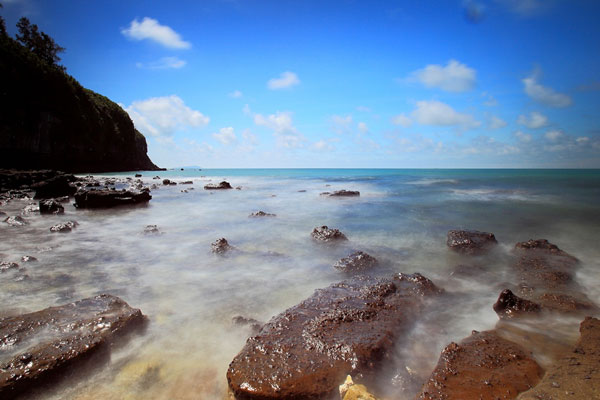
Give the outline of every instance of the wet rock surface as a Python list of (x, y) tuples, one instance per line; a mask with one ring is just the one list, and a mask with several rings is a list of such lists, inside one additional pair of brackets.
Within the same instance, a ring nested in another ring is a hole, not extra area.
[(343, 241), (348, 240), (346, 236), (342, 232), (337, 229), (333, 228), (329, 228), (328, 226), (320, 226), (322, 227), (317, 227), (312, 231), (311, 236), (316, 240), (324, 242), (328, 242)]
[(132, 308), (122, 300), (110, 295), (101, 295), (72, 303), (35, 312), (11, 317), (0, 318), (0, 347), (3, 351), (0, 369), (0, 398), (9, 399), (49, 382), (107, 346), (118, 336), (144, 325), (145, 319), (140, 310)]
[(57, 201), (53, 199), (49, 199), (45, 200), (41, 200), (39, 203), (39, 210), (41, 214), (60, 214), (64, 213), (64, 207)]
[(452, 343), (443, 350), (437, 365), (429, 379), (423, 387), (416, 399), (429, 400), (455, 399), (466, 400), (482, 400), (513, 399), (520, 393), (532, 388), (541, 379), (543, 372), (541, 368), (526, 350), (516, 344), (500, 337), (493, 330), (483, 332), (475, 332), (469, 337), (458, 343)]
[(565, 354), (548, 369), (541, 382), (532, 389), (520, 395), (518, 400), (575, 399), (600, 399), (600, 320), (587, 316), (580, 326), (580, 337), (572, 350)]
[(359, 191), (339, 190), (340, 191), (328, 192), (324, 192), (319, 195), (325, 196), (332, 197), (356, 197), (360, 196), (360, 192)]
[(20, 216), (10, 216), (6, 218), (5, 217), (4, 222), (11, 226), (17, 227), (20, 226), (28, 225), (28, 223), (25, 219)]
[(55, 233), (59, 232), (64, 233), (69, 232), (80, 224), (76, 221), (68, 221), (66, 222), (57, 224), (50, 227), (50, 232)]
[(218, 184), (208, 184), (204, 186), (204, 189), (207, 190), (218, 190), (229, 189), (233, 189), (231, 185), (231, 184), (226, 181), (223, 181)]
[(354, 272), (364, 272), (369, 270), (376, 266), (378, 262), (377, 259), (366, 253), (362, 251), (358, 251), (351, 254), (347, 257), (342, 258), (333, 265), (334, 268), (343, 272), (353, 273)]
[(72, 183), (76, 181), (76, 178), (72, 175), (57, 174), (57, 175), (44, 181), (31, 185), (31, 189), (35, 191), (35, 199), (45, 199), (66, 196), (71, 196), (75, 193), (77, 189)]
[(498, 300), (493, 306), (493, 308), (500, 318), (511, 318), (527, 314), (537, 313), (541, 311), (541, 306), (538, 304), (528, 300), (526, 300), (517, 296), (510, 290), (506, 288), (499, 296)]
[(276, 214), (269, 213), (262, 211), (258, 211), (249, 215), (249, 217), (276, 217)]
[(255, 319), (241, 316), (234, 316), (232, 319), (232, 325), (240, 327), (249, 327), (251, 331), (252, 335), (256, 335), (264, 324)]
[(162, 234), (162, 232), (157, 225), (148, 225), (144, 228), (143, 233), (143, 234), (148, 235), (158, 235)]
[(75, 206), (78, 208), (109, 208), (117, 206), (143, 204), (149, 202), (152, 197), (148, 188), (146, 188), (139, 191), (135, 190), (80, 190), (75, 195)]
[(465, 254), (475, 255), (483, 253), (492, 247), (497, 244), (494, 234), (486, 232), (482, 232), (473, 230), (450, 230), (447, 235), (447, 246), (454, 251)]
[(233, 250), (233, 246), (229, 245), (228, 241), (224, 238), (220, 238), (215, 241), (215, 242), (211, 243), (211, 251), (216, 254), (224, 254), (229, 251)]
[(238, 399), (322, 399), (336, 392), (347, 374), (362, 378), (370, 375), (393, 351), (393, 344), (407, 333), (426, 305), (426, 299), (439, 294), (440, 290), (428, 279), (419, 274), (399, 274), (388, 279), (359, 276), (316, 291), (311, 297), (271, 319), (260, 331), (257, 336), (250, 338), (242, 350), (230, 364), (227, 375), (230, 388)]

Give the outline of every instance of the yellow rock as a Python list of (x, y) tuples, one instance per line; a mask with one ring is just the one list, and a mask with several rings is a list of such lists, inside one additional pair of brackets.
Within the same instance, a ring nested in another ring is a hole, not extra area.
[(376, 397), (369, 393), (364, 385), (358, 384), (353, 384), (347, 391), (342, 400), (377, 400)]

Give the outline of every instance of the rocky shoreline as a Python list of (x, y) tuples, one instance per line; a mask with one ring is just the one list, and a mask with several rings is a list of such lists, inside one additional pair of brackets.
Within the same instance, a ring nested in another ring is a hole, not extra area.
[[(400, 343), (405, 342), (413, 327), (434, 307), (442, 307), (449, 297), (442, 282), (435, 282), (418, 273), (383, 276), (371, 275), (379, 264), (376, 258), (362, 251), (355, 250), (330, 267), (340, 272), (340, 282), (318, 290), (310, 297), (275, 316), (265, 324), (244, 316), (234, 317), (234, 325), (251, 326), (252, 333), (245, 345), (230, 363), (226, 377), (232, 396), (237, 399), (324, 399), (340, 397), (344, 400), (359, 399), (391, 399), (388, 393), (378, 393), (376, 380)], [(416, 399), (585, 399), (598, 397), (600, 392), (600, 326), (598, 305), (588, 297), (575, 276), (580, 264), (577, 258), (544, 239), (532, 239), (515, 244), (508, 260), (509, 278), (499, 285), (497, 302), (488, 304), (499, 315), (495, 329), (479, 332), (445, 346), (430, 375), (414, 374), (410, 377), (419, 388)], [(130, 332), (142, 333), (147, 320), (139, 309), (132, 309), (124, 300), (110, 295), (102, 295), (35, 312), (0, 318), (0, 353), (10, 351), (11, 357), (0, 365), (0, 398), (14, 398), (49, 382), (94, 354), (108, 348), (119, 338)], [(109, 178), (79, 177), (52, 171), (0, 171), (0, 204), (23, 199), (37, 199), (18, 215), (2, 215), (3, 223), (14, 230), (27, 224), (28, 216), (36, 213), (61, 214), (64, 198), (73, 198), (76, 209), (143, 206), (152, 199), (151, 190), (160, 188), (138, 177)], [(580, 319), (582, 335), (573, 348), (550, 355), (552, 362), (539, 363), (540, 349), (529, 343), (528, 332), (510, 329), (513, 321), (542, 325), (544, 318), (558, 318), (563, 316)], [(479, 271), (482, 256), (494, 254), (500, 244), (492, 233), (466, 230), (450, 230), (446, 239), (447, 251), (458, 255), (463, 263), (455, 269)], [(319, 247), (338, 247), (353, 242), (340, 230), (323, 225), (305, 234)], [(36, 261), (24, 257), (21, 263), (0, 259), (1, 278), (27, 279), (27, 269), (22, 264)], [(221, 237), (210, 246), (215, 258), (244, 252)], [(30, 341), (45, 327), (57, 333), (48, 340), (29, 347)], [(77, 228), (77, 221), (68, 221), (50, 228), (51, 232), (68, 232)], [(207, 184), (204, 189), (222, 191), (233, 187), (223, 180), (219, 185)], [(157, 235), (163, 233), (157, 225), (149, 225), (139, 233)], [(272, 217), (276, 216), (259, 210), (249, 217)], [(360, 196), (343, 194), (352, 199)]]

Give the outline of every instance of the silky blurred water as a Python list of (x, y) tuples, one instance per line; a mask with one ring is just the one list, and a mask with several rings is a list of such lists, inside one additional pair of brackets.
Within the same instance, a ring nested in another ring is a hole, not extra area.
[[(188, 170), (143, 172), (143, 182), (160, 184), (148, 206), (102, 210), (78, 210), (68, 203), (64, 215), (50, 216), (35, 214), (23, 216), (30, 224), (19, 228), (0, 223), (0, 260), (19, 262), (30, 279), (16, 281), (14, 271), (0, 274), (0, 315), (34, 311), (102, 293), (115, 294), (150, 317), (148, 331), (112, 353), (111, 361), (81, 378), (38, 395), (40, 399), (217, 399), (227, 398), (226, 368), (250, 335), (248, 328), (233, 326), (230, 319), (237, 315), (265, 321), (312, 294), (314, 290), (347, 278), (331, 265), (354, 250), (364, 250), (381, 261), (374, 274), (388, 277), (397, 272), (420, 272), (454, 295), (449, 303), (421, 321), (406, 341), (398, 346), (395, 362), (381, 375), (379, 393), (396, 398), (412, 398), (397, 388), (398, 371), (431, 371), (444, 345), (468, 336), (472, 330), (493, 329), (498, 319), (491, 307), (509, 276), (510, 252), (516, 242), (543, 237), (582, 260), (577, 278), (591, 300), (600, 300), (600, 170)], [(471, 262), (468, 258), (451, 253), (445, 246), (447, 230), (463, 228), (493, 232), (501, 245), (490, 255), (477, 261), (486, 268), (477, 279), (450, 276), (456, 265)], [(339, 246), (324, 246), (310, 239), (312, 228), (323, 225), (339, 228), (350, 240)], [(554, 318), (547, 323), (559, 343), (569, 343), (577, 338), (578, 320)], [(237, 251), (225, 256), (211, 254), (210, 243), (224, 236)], [(69, 234), (50, 233), (49, 226), (68, 220), (77, 220), (80, 225)], [(18, 215), (30, 201), (16, 199), (0, 207), (7, 215)], [(202, 186), (225, 179), (242, 190), (206, 191)], [(329, 198), (319, 193), (343, 189), (359, 191), (359, 198)], [(193, 180), (193, 185), (162, 186), (162, 177), (179, 182)], [(158, 225), (162, 235), (143, 235), (145, 225)], [(251, 213), (260, 210), (278, 215), (274, 218), (248, 218)], [(25, 264), (19, 259), (28, 254), (39, 261)], [(543, 364), (552, 358), (540, 351), (536, 356)], [(0, 360), (5, 360), (9, 352), (0, 351)], [(133, 177), (132, 173), (115, 176)]]

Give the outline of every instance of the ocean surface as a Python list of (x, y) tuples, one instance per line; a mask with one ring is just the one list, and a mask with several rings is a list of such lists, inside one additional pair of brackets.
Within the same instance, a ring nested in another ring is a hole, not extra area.
[[(452, 341), (458, 342), (475, 330), (493, 329), (498, 319), (492, 307), (508, 278), (511, 251), (517, 241), (545, 238), (582, 261), (576, 277), (590, 299), (600, 304), (600, 170), (246, 169), (189, 169), (142, 173), (145, 184), (158, 184), (148, 206), (98, 210), (79, 210), (66, 203), (64, 216), (24, 215), (30, 224), (19, 228), (0, 223), (0, 261), (19, 261), (25, 255), (35, 256), (39, 262), (25, 264), (30, 279), (17, 281), (0, 278), (0, 316), (33, 311), (103, 293), (115, 294), (150, 317), (149, 329), (112, 353), (110, 362), (80, 379), (69, 381), (36, 397), (42, 399), (227, 399), (226, 369), (235, 355), (240, 351), (250, 333), (249, 328), (232, 325), (232, 317), (239, 315), (264, 321), (305, 299), (316, 290), (349, 277), (331, 266), (355, 250), (365, 251), (380, 261), (374, 275), (389, 276), (398, 272), (420, 272), (454, 295), (446, 306), (417, 323), (408, 339), (397, 345), (393, 362), (381, 374), (376, 391), (385, 398), (410, 399), (415, 393), (400, 390), (407, 372), (425, 375), (435, 367), (441, 350)], [(499, 248), (477, 262), (484, 266), (486, 277), (467, 278), (451, 274), (457, 266), (471, 261), (447, 249), (446, 236), (449, 229), (472, 229), (495, 233)], [(572, 344), (577, 338), (580, 318), (552, 317), (541, 327), (521, 327), (551, 335), (557, 346)], [(310, 232), (321, 224), (340, 229), (350, 240), (339, 246), (324, 246), (311, 240)], [(238, 250), (226, 256), (211, 254), (211, 243), (223, 236)], [(80, 225), (68, 234), (51, 234), (48, 227), (66, 220), (77, 220)], [(19, 215), (30, 200), (14, 200), (0, 207), (7, 215)], [(206, 191), (203, 185), (226, 180), (242, 190)], [(319, 193), (343, 189), (360, 191), (360, 197), (330, 198)], [(533, 353), (540, 363), (547, 366), (552, 360), (552, 350)], [(163, 177), (179, 182), (193, 180), (193, 185), (162, 186)], [(249, 214), (260, 210), (278, 215), (273, 218), (249, 218)], [(143, 235), (146, 225), (158, 225), (162, 235)], [(133, 177), (133, 172), (103, 176)], [(9, 353), (0, 349), (0, 364)]]

